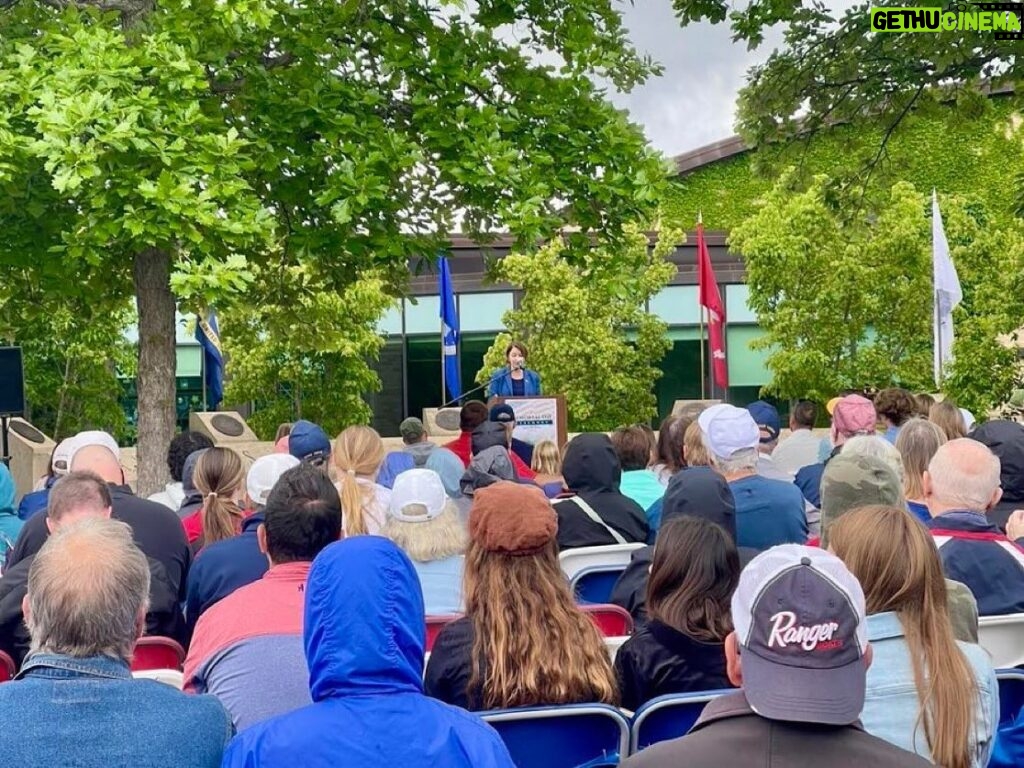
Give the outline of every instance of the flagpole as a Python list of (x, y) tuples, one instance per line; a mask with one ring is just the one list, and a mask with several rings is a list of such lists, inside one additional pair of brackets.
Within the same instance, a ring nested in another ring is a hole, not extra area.
[[(441, 322), (440, 338), (441, 354), (440, 358), (441, 374), (441, 403), (448, 402), (448, 394), (446, 388), (446, 364), (445, 341), (445, 328), (443, 318)], [(444, 302), (444, 297), (440, 296), (441, 301)]]
[[(706, 399), (706, 379), (704, 322), (705, 312), (705, 307), (701, 304), (700, 289), (698, 290), (698, 302), (700, 310), (699, 330), (700, 334), (700, 382), (701, 400)], [(698, 287), (701, 283), (701, 271), (700, 250), (698, 247)], [(702, 211), (698, 210), (698, 226), (702, 226)]]
[(936, 388), (941, 390), (941, 385), (943, 374), (942, 338), (939, 295), (938, 291), (933, 289), (933, 299), (935, 323), (934, 351), (935, 363)]

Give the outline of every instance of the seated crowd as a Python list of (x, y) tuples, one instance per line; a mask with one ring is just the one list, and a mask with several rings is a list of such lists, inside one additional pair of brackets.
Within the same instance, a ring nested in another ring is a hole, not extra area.
[[(512, 760), (497, 733), (474, 712), (513, 707), (603, 702), (633, 712), (661, 694), (732, 690), (712, 700), (688, 736), (649, 747), (623, 763), (634, 768), (766, 763), (980, 768), (1024, 763), (1024, 721), (1016, 741), (999, 736), (999, 691), (991, 659), (978, 644), (979, 617), (1024, 613), (1024, 480), (1024, 426), (1004, 420), (977, 425), (952, 404), (887, 389), (872, 400), (855, 393), (833, 399), (828, 437), (816, 435), (817, 408), (808, 401), (793, 406), (786, 436), (771, 404), (712, 405), (695, 417), (670, 416), (656, 435), (640, 425), (532, 447), (512, 437), (516, 416), (508, 406), (471, 402), (462, 408), (459, 437), (445, 445), (433, 442), (418, 418), (401, 422), (402, 448), (390, 452), (373, 428), (349, 426), (332, 442), (320, 426), (304, 420), (280, 429), (273, 452), (246, 465), (238, 454), (190, 431), (174, 437), (166, 456), (172, 483), (145, 500), (126, 484), (117, 444), (105, 432), (83, 432), (58, 444), (47, 476), (16, 510), (10, 475), (0, 464), (0, 508), (17, 526), (0, 530), (8, 541), (0, 584), (0, 646), (19, 668), (14, 681), (0, 685), (0, 700), (26, 717), (0, 740), (11, 765), (258, 766), (312, 765), (512, 766)], [(619, 544), (635, 545), (610, 597), (634, 619), (635, 631), (613, 652), (577, 600), (559, 564), (560, 551)], [(134, 646), (141, 635), (169, 636), (185, 648), (183, 690), (130, 674)], [(429, 616), (450, 617), (429, 650), (425, 623)]]

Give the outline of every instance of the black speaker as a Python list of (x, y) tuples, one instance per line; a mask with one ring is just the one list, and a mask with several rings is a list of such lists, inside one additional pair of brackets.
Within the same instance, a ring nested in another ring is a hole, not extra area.
[(21, 347), (0, 347), (0, 415), (23, 415), (25, 406), (24, 393), (24, 378)]

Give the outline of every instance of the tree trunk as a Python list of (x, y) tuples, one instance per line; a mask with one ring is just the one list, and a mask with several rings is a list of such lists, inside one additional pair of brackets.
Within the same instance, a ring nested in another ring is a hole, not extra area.
[(176, 412), (175, 403), (176, 392), (175, 301), (170, 288), (171, 257), (167, 252), (153, 248), (137, 253), (134, 260), (134, 283), (137, 306), (139, 334), (139, 355), (137, 381), (138, 411), (138, 431), (136, 492), (144, 497), (161, 490), (169, 477), (166, 462), (167, 449), (175, 431)]

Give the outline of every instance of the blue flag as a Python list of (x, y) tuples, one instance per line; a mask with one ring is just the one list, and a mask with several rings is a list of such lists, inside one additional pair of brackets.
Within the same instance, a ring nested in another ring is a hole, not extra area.
[(439, 274), (440, 313), (443, 329), (442, 350), (444, 358), (445, 381), (451, 399), (458, 399), (461, 395), (461, 381), (458, 357), (459, 324), (447, 257), (441, 257)]
[(203, 363), (205, 382), (207, 407), (212, 410), (216, 410), (223, 397), (224, 360), (221, 350), (219, 328), (215, 311), (211, 309), (206, 319), (197, 314), (195, 337), (203, 349)]

